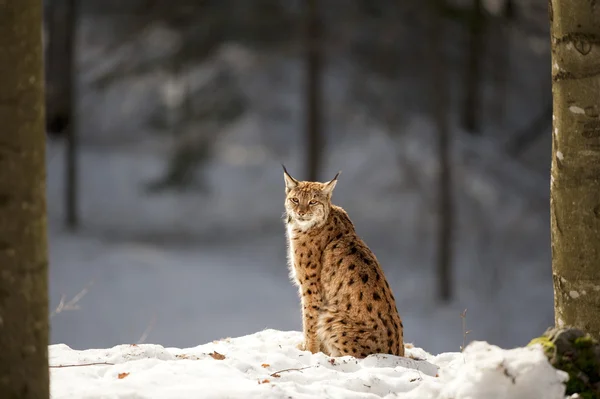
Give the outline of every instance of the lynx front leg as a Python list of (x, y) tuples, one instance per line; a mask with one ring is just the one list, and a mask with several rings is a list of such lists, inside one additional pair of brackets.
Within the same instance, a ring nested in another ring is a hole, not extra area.
[[(313, 353), (319, 352), (321, 347), (321, 343), (318, 339), (317, 334), (317, 327), (321, 305), (320, 293), (314, 288), (306, 288), (302, 293), (302, 314), (303, 324), (304, 342), (297, 347), (302, 350), (307, 350)], [(310, 287), (315, 287), (314, 285)]]

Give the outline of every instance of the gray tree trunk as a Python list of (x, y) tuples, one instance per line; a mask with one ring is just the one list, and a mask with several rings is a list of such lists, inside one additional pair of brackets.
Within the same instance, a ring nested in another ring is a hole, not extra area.
[(43, 75), (42, 22), (42, 2), (38, 0), (5, 0), (0, 3), (0, 125), (2, 129), (0, 136), (0, 398), (49, 398), (48, 350), (48, 310), (45, 181), (45, 149)]
[(483, 10), (482, 0), (473, 0), (472, 10), (470, 14), (469, 29), (469, 45), (467, 49), (467, 64), (465, 80), (465, 92), (464, 105), (462, 117), (462, 126), (468, 132), (474, 134), (481, 134), (481, 124), (480, 115), (482, 110), (481, 103), (482, 58), (486, 40), (484, 36), (485, 32), (485, 16)]
[(322, 131), (321, 94), (322, 61), (321, 56), (321, 35), (320, 22), (318, 10), (318, 0), (306, 0), (306, 24), (305, 28), (306, 74), (306, 121), (307, 153), (307, 180), (312, 181), (318, 181), (321, 164), (321, 154), (323, 150), (324, 143)]
[(437, 129), (438, 139), (439, 178), (438, 193), (438, 209), (437, 268), (438, 296), (440, 300), (446, 302), (451, 300), (453, 284), (452, 279), (452, 238), (453, 222), (452, 189), (452, 178), (450, 156), (450, 128), (448, 116), (449, 95), (448, 90), (448, 79), (446, 71), (443, 41), (444, 29), (444, 20), (440, 13), (443, 8), (443, 0), (430, 0), (432, 16), (429, 36), (430, 34), (431, 97), (433, 101), (433, 114)]
[(65, 223), (68, 229), (75, 230), (79, 225), (78, 202), (78, 180), (77, 149), (78, 145), (76, 126), (76, 60), (75, 51), (77, 36), (76, 24), (77, 20), (78, 0), (52, 0), (46, 8), (48, 33), (48, 44), (46, 54), (46, 124), (49, 134), (63, 136), (66, 142), (65, 161)]
[(510, 56), (511, 52), (511, 28), (514, 9), (513, 0), (507, 0), (501, 17), (496, 19), (494, 25), (494, 34), (488, 34), (488, 42), (491, 46), (490, 51), (492, 54), (492, 72), (494, 84), (491, 105), (490, 121), (497, 130), (502, 131), (504, 127), (507, 101), (508, 99), (510, 78), (511, 62)]
[(555, 298), (555, 319), (557, 326), (572, 326), (582, 329), (600, 340), (600, 4), (589, 0), (551, 0), (549, 12), (551, 28), (553, 112), (553, 137), (551, 188), (551, 213), (552, 263)]

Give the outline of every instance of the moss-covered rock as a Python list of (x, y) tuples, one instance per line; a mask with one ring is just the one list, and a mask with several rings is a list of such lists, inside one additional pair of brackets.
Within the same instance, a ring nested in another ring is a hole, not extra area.
[(583, 399), (600, 399), (600, 344), (589, 335), (578, 329), (572, 328), (550, 328), (543, 335), (532, 340), (528, 345), (541, 344), (551, 364), (556, 368), (564, 371), (569, 374), (566, 390), (569, 395), (576, 393)]

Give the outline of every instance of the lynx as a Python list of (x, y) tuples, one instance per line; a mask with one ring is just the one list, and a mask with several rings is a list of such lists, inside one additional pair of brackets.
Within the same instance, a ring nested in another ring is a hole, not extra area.
[(290, 277), (298, 287), (301, 301), (304, 341), (298, 348), (314, 353), (321, 352), (333, 357), (350, 355), (361, 359), (371, 354), (380, 353), (404, 356), (403, 325), (396, 308), (394, 296), (374, 254), (357, 235), (353, 224), (346, 213), (341, 207), (331, 204), (331, 198), (339, 173), (330, 181), (325, 183), (295, 180), (284, 167), (285, 193), (285, 220), (287, 236)]

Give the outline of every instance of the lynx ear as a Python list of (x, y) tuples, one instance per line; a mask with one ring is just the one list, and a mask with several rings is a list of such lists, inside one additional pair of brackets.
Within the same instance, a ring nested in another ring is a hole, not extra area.
[(338, 177), (341, 173), (341, 171), (339, 171), (332, 180), (324, 184), (324, 187), (322, 191), (327, 195), (331, 195), (337, 183), (337, 179)]
[(284, 173), (284, 177), (286, 189), (286, 193), (297, 186), (300, 183), (290, 175), (289, 174), (286, 169), (284, 165), (282, 164), (283, 169)]

